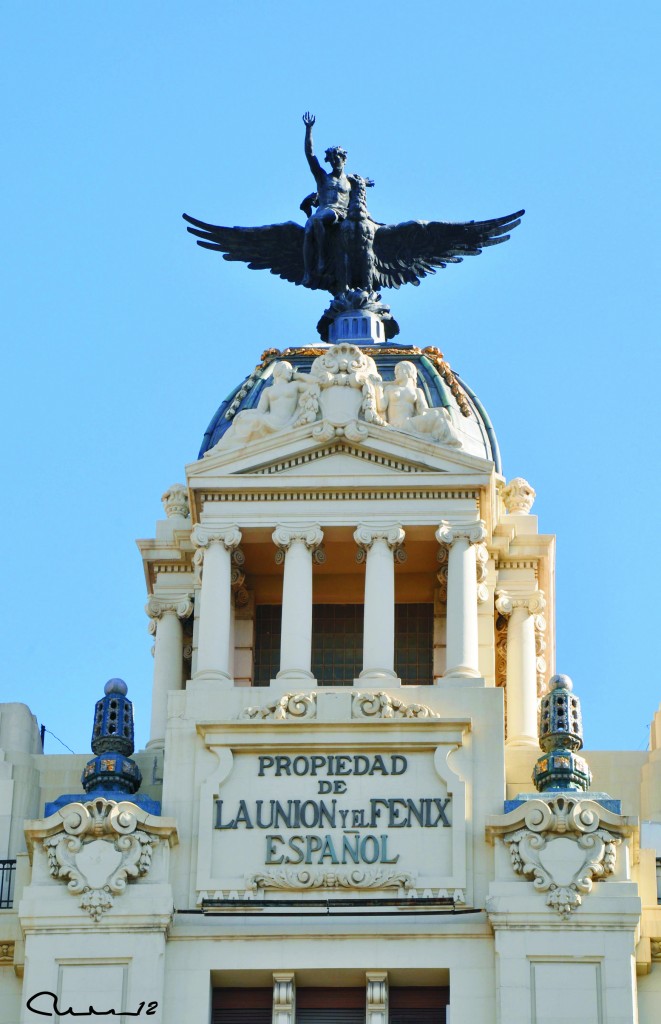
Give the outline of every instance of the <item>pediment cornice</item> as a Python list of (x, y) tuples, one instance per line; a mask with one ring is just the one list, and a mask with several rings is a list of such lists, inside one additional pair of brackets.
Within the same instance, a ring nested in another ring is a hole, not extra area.
[(194, 489), (207, 488), (213, 480), (223, 481), (232, 476), (272, 476), (276, 474), (294, 475), (301, 472), (310, 477), (311, 466), (315, 469), (314, 476), (337, 478), (337, 465), (333, 467), (333, 460), (342, 460), (342, 475), (364, 477), (367, 469), (372, 474), (442, 474), (478, 476), (484, 481), (495, 472), (492, 462), (456, 449), (376, 425), (360, 423), (360, 439), (355, 439), (336, 433), (329, 437), (320, 437), (319, 424), (302, 426), (286, 433), (257, 440), (238, 449), (220, 450), (186, 467), (190, 487)]

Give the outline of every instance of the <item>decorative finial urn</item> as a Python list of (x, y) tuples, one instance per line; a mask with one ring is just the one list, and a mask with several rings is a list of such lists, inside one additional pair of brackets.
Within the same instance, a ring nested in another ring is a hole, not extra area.
[(134, 750), (134, 731), (132, 703), (127, 697), (127, 685), (122, 679), (111, 679), (105, 684), (103, 697), (96, 703), (91, 748), (96, 756), (87, 763), (81, 777), (82, 785), (87, 793), (99, 790), (122, 792), (133, 794), (139, 789), (142, 779), (138, 766), (130, 757)]
[(580, 700), (573, 693), (573, 683), (568, 675), (554, 675), (550, 681), (549, 692), (540, 700), (539, 741), (544, 754), (537, 760), (533, 772), (533, 779), (536, 789), (540, 792), (551, 790), (588, 790), (591, 783), (591, 773), (586, 761), (575, 753), (583, 747), (583, 736)]
[(529, 515), (531, 511), (536, 496), (536, 492), (528, 482), (523, 477), (517, 477), (512, 479), (502, 491), (502, 496), (504, 504), (508, 514), (525, 515)]
[(164, 492), (161, 498), (167, 518), (177, 517), (184, 518), (188, 518), (190, 514), (187, 489), (183, 484), (173, 484)]

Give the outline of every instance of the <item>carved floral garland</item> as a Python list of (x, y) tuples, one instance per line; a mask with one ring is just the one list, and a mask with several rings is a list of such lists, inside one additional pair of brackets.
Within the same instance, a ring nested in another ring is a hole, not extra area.
[(350, 889), (415, 888), (416, 880), (415, 876), (404, 872), (386, 872), (375, 869), (370, 871), (355, 869), (345, 873), (332, 871), (315, 871), (304, 869), (299, 871), (291, 870), (268, 871), (256, 874), (246, 879), (246, 889), (254, 891), (258, 889), (296, 889), (345, 888)]
[(411, 719), (440, 718), (439, 714), (427, 706), (419, 703), (407, 703), (382, 691), (377, 693), (365, 692), (358, 692), (354, 695), (352, 705), (352, 717)]
[[(439, 714), (424, 704), (416, 703), (408, 703), (383, 691), (375, 692), (355, 692), (352, 699), (352, 718), (391, 719), (419, 719), (440, 718)], [(299, 720), (303, 718), (311, 719), (316, 717), (318, 691), (313, 691), (308, 693), (287, 693), (273, 701), (261, 706), (251, 706), (244, 708), (238, 717), (242, 720)]]

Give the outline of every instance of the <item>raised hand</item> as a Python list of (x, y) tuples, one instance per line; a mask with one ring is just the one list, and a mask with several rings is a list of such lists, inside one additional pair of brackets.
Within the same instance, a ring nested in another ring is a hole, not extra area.
[(314, 125), (316, 120), (314, 116), (310, 112), (306, 112), (303, 116), (303, 121), (306, 126), (306, 128), (310, 128)]

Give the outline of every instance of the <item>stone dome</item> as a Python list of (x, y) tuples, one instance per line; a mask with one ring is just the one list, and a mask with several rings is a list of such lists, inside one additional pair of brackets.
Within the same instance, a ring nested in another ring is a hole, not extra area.
[[(474, 392), (450, 367), (439, 350), (432, 347), (422, 348), (389, 342), (383, 345), (368, 345), (363, 347), (375, 362), (384, 381), (393, 381), (395, 365), (403, 360), (411, 361), (417, 369), (418, 385), (422, 389), (431, 408), (444, 407), (451, 411), (462, 451), (493, 462), (498, 473), (502, 472), (499, 448), (495, 433), (487, 412)], [(204, 435), (198, 458), (214, 447), (229, 428), (237, 412), (257, 407), (263, 389), (270, 383), (275, 363), (281, 359), (287, 359), (299, 371), (308, 372), (315, 358), (332, 347), (326, 343), (308, 347), (293, 347), (282, 350), (268, 349), (263, 353), (261, 361), (247, 377), (229, 393), (213, 417)]]

